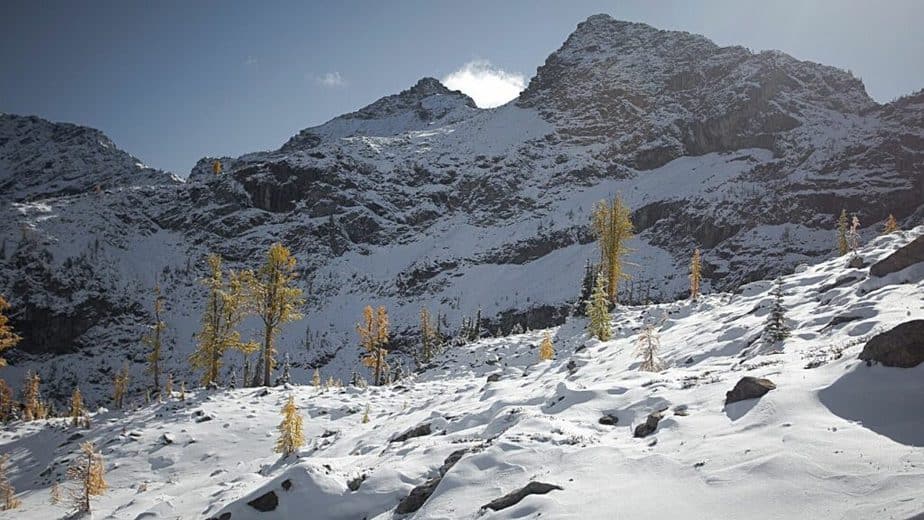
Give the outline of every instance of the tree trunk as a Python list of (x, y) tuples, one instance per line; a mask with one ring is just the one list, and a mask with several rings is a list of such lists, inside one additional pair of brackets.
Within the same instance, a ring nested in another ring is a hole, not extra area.
[(263, 355), (263, 386), (267, 387), (270, 386), (271, 361), (273, 330), (271, 325), (267, 324), (265, 328), (265, 339)]
[(377, 386), (381, 385), (382, 354), (381, 349), (382, 348), (376, 347), (376, 358), (374, 376), (374, 384)]

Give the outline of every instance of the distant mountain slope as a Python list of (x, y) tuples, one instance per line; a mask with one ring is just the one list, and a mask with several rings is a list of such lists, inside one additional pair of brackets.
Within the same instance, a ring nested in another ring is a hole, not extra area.
[(125, 186), (176, 184), (180, 180), (165, 172), (147, 167), (134, 157), (116, 147), (110, 139), (98, 130), (67, 123), (53, 123), (37, 117), (26, 117), (0, 113), (0, 200), (26, 200), (81, 193), (94, 190)]
[[(880, 278), (836, 258), (781, 277), (785, 317), (792, 334), (773, 355), (760, 338), (772, 302), (771, 281), (749, 283), (737, 293), (714, 293), (693, 301), (618, 308), (613, 314), (614, 338), (604, 343), (587, 337), (583, 318), (573, 318), (560, 327), (474, 342), (445, 351), (430, 367), (396, 385), (371, 388), (318, 389), (300, 372), (293, 387), (189, 390), (184, 397), (146, 404), (141, 396), (130, 399), (126, 409), (93, 412), (91, 428), (75, 430), (63, 419), (11, 424), (0, 430), (0, 450), (11, 455), (9, 477), (24, 504), (10, 518), (59, 518), (67, 505), (49, 505), (52, 484), (61, 480), (81, 441), (93, 441), (104, 453), (109, 491), (91, 501), (96, 518), (296, 519), (335, 520), (582, 518), (590, 520), (668, 518), (681, 506), (683, 518), (721, 520), (749, 518), (909, 519), (924, 512), (924, 363), (910, 369), (867, 364), (857, 358), (870, 338), (907, 321), (923, 320), (924, 262)], [(286, 459), (273, 452), (282, 405), (292, 395), (303, 418), (306, 446)], [(634, 352), (642, 324), (659, 323), (660, 355), (667, 368), (661, 373), (641, 372)], [(924, 233), (924, 226), (875, 239), (858, 253), (869, 266)], [(763, 396), (726, 404), (726, 394), (745, 376), (770, 379), (775, 388)], [(557, 487), (546, 494), (531, 494), (507, 508), (491, 511), (483, 507), (533, 481)], [(539, 363), (537, 345), (547, 333), (554, 339), (555, 359)], [(661, 414), (653, 431), (641, 439), (633, 434), (653, 414)]]
[[(395, 348), (413, 346), (419, 308), (444, 315), (444, 330), (451, 333), (481, 309), (484, 331), (507, 333), (516, 324), (535, 328), (560, 323), (574, 305), (586, 261), (598, 258), (587, 223), (594, 202), (620, 194), (632, 210), (637, 232), (623, 302), (668, 301), (686, 295), (688, 257), (696, 246), (703, 250), (706, 291), (727, 290), (832, 256), (834, 221), (842, 209), (860, 216), (864, 241), (876, 235), (890, 212), (906, 227), (920, 224), (924, 215), (924, 104), (921, 92), (882, 106), (874, 103), (851, 74), (774, 52), (753, 53), (738, 47), (721, 48), (701, 37), (600, 16), (589, 17), (545, 63), (518, 100), (491, 110), (476, 109), (468, 97), (426, 77), (408, 90), (299, 133), (277, 150), (220, 158), (225, 172), (216, 177), (206, 157), (193, 168), (186, 184), (133, 182), (124, 168), (111, 171), (113, 189), (0, 207), (0, 289), (18, 309), (13, 320), (26, 339), (9, 357), (19, 369), (66, 372), (107, 394), (110, 371), (130, 360), (140, 391), (143, 353), (138, 341), (149, 318), (151, 286), (160, 282), (169, 298), (167, 316), (173, 348), (167, 365), (192, 382), (187, 363), (203, 302), (204, 256), (219, 252), (231, 267), (256, 266), (271, 243), (281, 240), (295, 252), (308, 299), (304, 320), (284, 327), (278, 346), (302, 374), (317, 366), (344, 377), (359, 369), (354, 326), (366, 304), (388, 306), (392, 318)], [(226, 370), (240, 370), (242, 359), (229, 358)], [(256, 323), (245, 324), (244, 336), (257, 336)], [(91, 155), (99, 153), (94, 140), (86, 145)]]

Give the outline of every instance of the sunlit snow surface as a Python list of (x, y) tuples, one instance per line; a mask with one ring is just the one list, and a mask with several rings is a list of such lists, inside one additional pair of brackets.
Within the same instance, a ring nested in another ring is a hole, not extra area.
[[(905, 321), (924, 318), (922, 264), (878, 280), (846, 265), (846, 258), (836, 258), (783, 277), (788, 323), (793, 332), (780, 354), (750, 355), (767, 315), (770, 282), (754, 282), (734, 294), (709, 294), (699, 301), (617, 309), (613, 315), (615, 339), (604, 343), (588, 339), (578, 317), (550, 331), (557, 352), (554, 361), (537, 363), (537, 346), (546, 331), (484, 340), (448, 351), (433, 367), (392, 387), (319, 392), (302, 376), (292, 388), (191, 391), (186, 400), (136, 406), (129, 412), (99, 410), (90, 430), (74, 430), (58, 420), (10, 424), (0, 435), (0, 451), (11, 454), (11, 480), (23, 501), (22, 508), (2, 518), (61, 518), (67, 509), (48, 504), (51, 483), (61, 478), (80, 441), (91, 440), (103, 449), (111, 491), (94, 502), (94, 518), (206, 518), (230, 511), (233, 519), (391, 519), (398, 501), (435, 474), (449, 454), (464, 447), (471, 450), (450, 470), (426, 504), (409, 518), (667, 518), (679, 515), (699, 519), (771, 518), (906, 519), (924, 510), (924, 365), (909, 369), (868, 366), (856, 358), (868, 337)], [(308, 445), (297, 456), (283, 461), (273, 452), (280, 407), (293, 394), (305, 418)], [(639, 372), (633, 354), (638, 326), (644, 320), (661, 321), (662, 358), (670, 367), (660, 374)], [(744, 375), (771, 378), (778, 387), (761, 398), (723, 407), (725, 393)], [(556, 484), (564, 490), (529, 497), (502, 512), (482, 511), (481, 506), (534, 480)], [(860, 253), (869, 265), (924, 232), (923, 227), (871, 241)], [(636, 440), (631, 432), (650, 412), (668, 408), (654, 435)], [(280, 498), (276, 511), (259, 514), (246, 503), (273, 489)], [(402, 442), (389, 442), (395, 435), (427, 422), (434, 433)], [(365, 473), (366, 478), (355, 492), (348, 490), (347, 482)], [(603, 413), (620, 419), (614, 427), (597, 423)], [(360, 422), (366, 405), (371, 409), (369, 424)], [(834, 317), (855, 318), (829, 328)], [(494, 372), (502, 375), (498, 382), (485, 381)]]

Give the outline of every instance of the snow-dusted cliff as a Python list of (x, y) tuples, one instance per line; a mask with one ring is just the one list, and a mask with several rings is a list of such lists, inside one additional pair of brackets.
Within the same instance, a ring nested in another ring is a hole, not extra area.
[[(358, 366), (354, 325), (366, 304), (388, 306), (397, 335), (395, 347), (414, 330), (420, 307), (445, 314), (448, 330), (481, 307), (485, 330), (507, 332), (517, 323), (537, 328), (561, 322), (577, 296), (585, 261), (597, 257), (587, 229), (592, 203), (619, 193), (632, 209), (637, 232), (626, 301), (669, 301), (685, 291), (688, 258), (694, 246), (703, 248), (707, 290), (728, 289), (831, 256), (834, 221), (842, 209), (859, 214), (868, 240), (891, 212), (906, 226), (918, 225), (924, 215), (924, 92), (881, 106), (867, 96), (861, 82), (846, 72), (772, 52), (752, 53), (739, 47), (721, 48), (701, 37), (598, 16), (590, 17), (551, 55), (518, 99), (494, 110), (476, 109), (470, 98), (425, 78), (409, 89), (294, 136), (278, 150), (223, 158), (224, 174), (213, 176), (210, 157), (198, 162), (185, 184), (138, 166), (95, 131), (11, 116), (0, 118), (0, 136), (10, 136), (1, 141), (4, 165), (0, 173), (0, 198), (12, 201), (0, 208), (0, 290), (17, 307), (14, 322), (25, 338), (18, 352), (10, 352), (10, 377), (35, 367), (65, 388), (79, 379), (96, 399), (106, 399), (112, 370), (129, 360), (140, 390), (143, 353), (138, 340), (150, 315), (150, 288), (159, 281), (167, 296), (171, 346), (168, 365), (180, 377), (192, 381), (187, 364), (204, 297), (199, 283), (207, 251), (219, 252), (232, 266), (256, 266), (271, 242), (284, 241), (297, 255), (308, 300), (305, 320), (285, 326), (278, 346), (292, 358), (299, 378), (318, 365), (345, 377)], [(96, 137), (58, 148), (58, 128)], [(36, 157), (54, 156), (54, 171), (70, 174), (37, 175)], [(226, 369), (240, 369), (240, 360), (229, 358)], [(256, 323), (247, 323), (244, 336), (257, 333)]]

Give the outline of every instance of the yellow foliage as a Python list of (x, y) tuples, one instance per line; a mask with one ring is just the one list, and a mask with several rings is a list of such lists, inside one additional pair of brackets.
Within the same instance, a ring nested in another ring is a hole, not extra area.
[(80, 425), (80, 421), (84, 412), (82, 396), (79, 388), (75, 388), (72, 394), (70, 414), (73, 426), (76, 427)]
[(701, 278), (702, 280), (701, 270), (702, 266), (700, 249), (696, 248), (692, 256), (690, 264), (690, 273), (689, 277), (690, 281), (690, 298), (695, 301), (700, 295)]
[(552, 360), (554, 357), (554, 348), (552, 340), (550, 335), (547, 331), (539, 347), (539, 360), (542, 361)]
[[(0, 295), (0, 354), (4, 351), (14, 347), (23, 339), (13, 331), (12, 327), (9, 323), (9, 319), (5, 312), (11, 307), (4, 298)], [(6, 366), (6, 360), (0, 355), (0, 368)]]
[(9, 460), (9, 455), (5, 454), (0, 457), (0, 510), (10, 510), (18, 508), (21, 504), (20, 500), (16, 498), (14, 488), (10, 482), (7, 475), (7, 468)]
[(629, 209), (623, 203), (618, 194), (611, 203), (604, 201), (599, 201), (594, 208), (592, 215), (592, 228), (600, 249), (601, 257), (601, 264), (605, 273), (609, 300), (613, 303), (617, 302), (619, 281), (630, 278), (624, 271), (624, 263), (623, 259), (630, 251), (626, 243), (635, 235)]
[(883, 229), (882, 234), (890, 234), (900, 230), (897, 221), (894, 216), (890, 213), (884, 225)]
[(287, 401), (282, 410), (283, 419), (278, 428), (280, 435), (276, 442), (275, 451), (282, 454), (285, 457), (297, 452), (305, 443), (303, 428), (303, 420), (296, 407), (294, 397), (290, 396)]
[(360, 342), (366, 352), (361, 361), (363, 365), (373, 370), (373, 385), (383, 385), (383, 377), (388, 367), (386, 360), (388, 352), (384, 347), (389, 341), (389, 321), (386, 307), (380, 306), (375, 312), (371, 306), (366, 306), (363, 311), (363, 322), (355, 327), (360, 338)]
[(70, 479), (77, 481), (78, 487), (71, 491), (71, 497), (77, 510), (81, 512), (90, 512), (90, 497), (103, 495), (108, 488), (104, 475), (104, 463), (101, 453), (97, 451), (93, 443), (89, 442), (83, 442), (80, 448), (80, 452), (68, 469), (67, 474)]
[(300, 319), (302, 316), (299, 310), (305, 303), (302, 297), (302, 290), (295, 285), (298, 275), (296, 268), (296, 259), (287, 248), (280, 243), (274, 243), (269, 249), (265, 263), (254, 273), (247, 277), (249, 298), (256, 314), (260, 317), (264, 325), (264, 338), (262, 358), (263, 362), (263, 386), (270, 386), (270, 375), (275, 363), (275, 350), (273, 344), (279, 325)]

